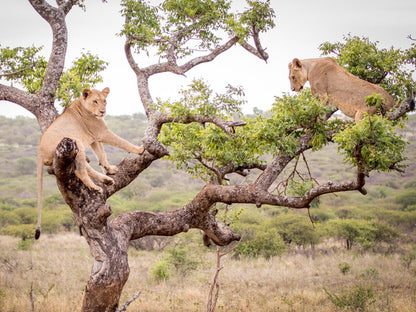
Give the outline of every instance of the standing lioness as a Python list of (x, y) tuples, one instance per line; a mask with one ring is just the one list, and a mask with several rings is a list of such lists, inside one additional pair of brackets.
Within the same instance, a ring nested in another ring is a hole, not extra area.
[(37, 206), (38, 210), (38, 220), (35, 238), (39, 238), (40, 234), (43, 170), (43, 165), (51, 166), (53, 162), (54, 153), (57, 146), (64, 137), (67, 137), (75, 140), (79, 151), (75, 159), (75, 175), (91, 190), (101, 193), (103, 189), (92, 182), (91, 178), (106, 184), (111, 184), (114, 182), (112, 178), (96, 171), (87, 163), (85, 153), (87, 148), (91, 146), (99, 161), (100, 165), (106, 174), (113, 174), (117, 172), (117, 167), (109, 164), (103, 148), (102, 142), (113, 146), (118, 147), (132, 153), (142, 154), (145, 148), (136, 146), (112, 133), (107, 127), (103, 118), (106, 112), (106, 99), (109, 93), (109, 88), (106, 88), (101, 91), (91, 89), (84, 89), (81, 96), (76, 100), (65, 110), (63, 114), (56, 119), (43, 134), (40, 140), (38, 149), (37, 172), (38, 194)]
[(372, 84), (357, 77), (348, 72), (333, 59), (329, 57), (323, 58), (300, 60), (296, 58), (289, 64), (289, 78), (292, 91), (300, 91), (308, 80), (309, 80), (312, 94), (320, 96), (321, 100), (325, 101), (329, 99), (330, 104), (334, 105), (346, 115), (352, 118), (357, 122), (362, 119), (364, 113), (373, 114), (377, 111), (376, 107), (370, 107), (366, 105), (365, 98), (370, 95), (379, 94), (385, 99), (385, 104), (382, 111), (386, 112), (396, 104), (392, 97), (380, 86)]

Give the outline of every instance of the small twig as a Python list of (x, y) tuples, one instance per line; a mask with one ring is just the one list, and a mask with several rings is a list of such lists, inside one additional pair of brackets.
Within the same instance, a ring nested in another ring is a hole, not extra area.
[(34, 67), (35, 65), (35, 63), (33, 63), (33, 64), (25, 68), (23, 68), (19, 70), (13, 72), (7, 73), (0, 73), (0, 77), (6, 77), (15, 75), (25, 71)]
[(35, 311), (34, 304), (34, 296), (33, 287), (33, 283), (32, 281), (29, 295), (30, 299), (31, 309), (32, 312)]
[(126, 311), (127, 307), (140, 296), (141, 292), (142, 291), (138, 291), (133, 297), (134, 298), (132, 298), (125, 303), (120, 309), (116, 310), (116, 312), (119, 312)]
[[(221, 247), (217, 246), (216, 255), (217, 253), (216, 262), (216, 271), (214, 275), (213, 280), (211, 284), (208, 299), (207, 312), (214, 312), (215, 310), (219, 294), (220, 284), (218, 279), (219, 273), (223, 268), (221, 265), (221, 259), (222, 255), (220, 253), (220, 248)], [(215, 295), (213, 299), (213, 296), (214, 291), (215, 289)]]

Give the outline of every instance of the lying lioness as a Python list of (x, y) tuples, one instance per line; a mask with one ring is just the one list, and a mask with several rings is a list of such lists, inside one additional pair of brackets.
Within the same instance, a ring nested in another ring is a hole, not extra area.
[(357, 122), (362, 119), (364, 113), (373, 114), (377, 111), (376, 107), (366, 105), (365, 97), (375, 94), (380, 94), (385, 100), (383, 111), (386, 112), (396, 104), (392, 97), (380, 86), (372, 84), (357, 77), (348, 72), (333, 59), (329, 57), (323, 58), (300, 60), (296, 58), (289, 64), (289, 77), (292, 91), (299, 92), (308, 80), (310, 84), (312, 95), (318, 95), (323, 101), (327, 101), (339, 109), (346, 115), (352, 118)]
[(75, 140), (79, 151), (75, 159), (75, 174), (90, 190), (102, 193), (102, 188), (93, 183), (92, 178), (105, 184), (111, 184), (114, 182), (112, 178), (96, 171), (87, 163), (85, 153), (87, 148), (91, 146), (99, 161), (100, 166), (106, 174), (113, 174), (117, 172), (117, 167), (109, 164), (103, 148), (102, 142), (113, 146), (118, 147), (132, 153), (138, 154), (142, 154), (144, 150), (143, 146), (138, 147), (119, 137), (110, 131), (107, 127), (103, 118), (106, 112), (106, 100), (110, 88), (106, 88), (101, 91), (91, 89), (84, 89), (81, 96), (76, 100), (65, 110), (63, 114), (56, 119), (43, 134), (40, 140), (38, 149), (37, 172), (38, 194), (37, 206), (38, 210), (38, 220), (35, 238), (39, 238), (40, 234), (43, 170), (43, 165), (51, 166), (53, 162), (54, 153), (57, 146), (64, 137), (67, 137)]

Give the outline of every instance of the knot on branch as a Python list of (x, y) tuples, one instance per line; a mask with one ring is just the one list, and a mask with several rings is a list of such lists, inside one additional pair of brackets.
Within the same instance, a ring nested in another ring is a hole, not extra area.
[(110, 205), (106, 204), (102, 204), (104, 205), (99, 205), (97, 209), (94, 213), (88, 215), (88, 221), (91, 226), (95, 228), (99, 228), (107, 223), (106, 222), (106, 221), (108, 217), (112, 214), (112, 211)]
[(161, 158), (165, 156), (169, 155), (169, 152), (165, 146), (156, 139), (152, 139), (144, 137), (142, 140), (144, 146), (146, 150), (147, 151), (151, 154), (157, 158)]
[(234, 241), (239, 241), (242, 237), (238, 234), (233, 233), (230, 227), (218, 222), (213, 215), (207, 213), (207, 222), (203, 225), (198, 228), (204, 231), (204, 235), (203, 239), (204, 241), (204, 245), (209, 246), (207, 243), (207, 237), (212, 240), (215, 244), (220, 246), (224, 246), (228, 245)]

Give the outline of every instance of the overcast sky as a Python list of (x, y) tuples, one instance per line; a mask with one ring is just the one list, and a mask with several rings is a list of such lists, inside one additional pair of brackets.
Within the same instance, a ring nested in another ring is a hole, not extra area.
[[(153, 76), (150, 81), (151, 92), (154, 99), (176, 99), (179, 89), (188, 85), (193, 78), (203, 78), (215, 91), (222, 92), (227, 83), (244, 88), (247, 102), (244, 108), (244, 113), (250, 113), (254, 107), (265, 110), (271, 107), (275, 97), (290, 91), (289, 86), (287, 65), (294, 57), (303, 58), (320, 57), (318, 45), (326, 41), (334, 42), (342, 40), (343, 36), (348, 34), (368, 37), (372, 41), (379, 41), (379, 47), (409, 48), (411, 41), (406, 37), (410, 34), (416, 38), (416, 0), (351, 0), (347, 1), (325, 0), (270, 0), (276, 14), (276, 28), (261, 36), (263, 47), (266, 47), (270, 57), (267, 64), (249, 53), (239, 46), (234, 47), (229, 51), (212, 62), (198, 66), (187, 73), (185, 77), (167, 73)], [(123, 20), (120, 16), (120, 1), (110, 0), (106, 4), (99, 0), (86, 0), (86, 13), (75, 6), (67, 16), (69, 41), (66, 64), (68, 65), (84, 50), (96, 55), (110, 64), (102, 74), (105, 82), (96, 88), (101, 89), (108, 86), (111, 91), (108, 100), (108, 113), (112, 115), (131, 114), (143, 111), (138, 95), (135, 76), (127, 63), (123, 49), (124, 39), (115, 35), (120, 31)], [(0, 44), (4, 47), (44, 45), (44, 54), (48, 59), (51, 46), (51, 31), (48, 24), (36, 13), (27, 0), (0, 0)], [(12, 117), (18, 115), (33, 116), (17, 105), (2, 101), (0, 105), (0, 115)], [(150, 65), (145, 58), (136, 57), (137, 62), (143, 67)], [(244, 5), (245, 1), (235, 0), (235, 4)]]

